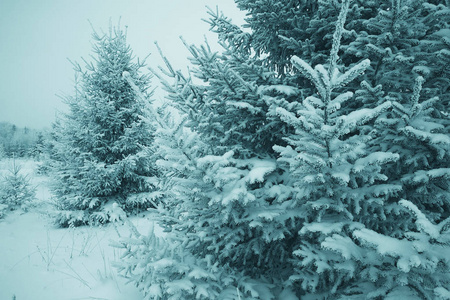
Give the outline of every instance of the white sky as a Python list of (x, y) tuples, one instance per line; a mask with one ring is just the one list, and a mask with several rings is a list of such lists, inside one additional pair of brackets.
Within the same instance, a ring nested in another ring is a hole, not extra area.
[[(208, 17), (205, 5), (215, 9), (216, 5), (239, 26), (243, 23), (244, 13), (238, 10), (233, 0), (77, 0), (73, 1), (63, 0), (0, 0), (0, 122), (5, 121), (13, 123), (21, 127), (25, 126), (39, 129), (50, 126), (54, 119), (56, 110), (65, 111), (65, 105), (57, 95), (67, 95), (73, 93), (74, 72), (67, 58), (81, 63), (81, 57), (89, 59), (92, 52), (91, 41), (92, 29), (89, 20), (97, 31), (107, 30), (110, 18), (114, 26), (121, 16), (121, 26), (128, 26), (128, 42), (137, 56), (143, 58), (149, 54), (148, 65), (154, 68), (161, 64), (154, 42), (156, 40), (175, 68), (184, 70), (188, 64), (187, 58), (189, 54), (179, 39), (180, 34), (190, 44), (202, 44), (206, 34), (211, 45), (215, 43), (214, 36), (208, 33), (209, 25), (200, 19)], [(153, 78), (153, 85), (158, 84), (157, 78)]]

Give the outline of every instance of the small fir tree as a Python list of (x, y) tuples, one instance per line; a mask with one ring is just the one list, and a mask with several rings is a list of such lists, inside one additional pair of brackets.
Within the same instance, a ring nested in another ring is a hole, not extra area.
[(35, 197), (35, 188), (31, 185), (31, 181), (28, 175), (23, 175), (21, 171), (21, 166), (17, 163), (15, 158), (12, 159), (12, 164), (6, 175), (4, 175), (1, 183), (0, 198), (0, 210), (15, 210), (19, 208), (26, 210), (29, 204)]

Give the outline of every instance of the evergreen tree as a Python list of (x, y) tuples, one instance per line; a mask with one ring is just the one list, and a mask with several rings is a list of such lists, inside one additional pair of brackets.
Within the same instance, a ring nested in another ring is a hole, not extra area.
[(28, 205), (35, 197), (35, 188), (31, 184), (29, 176), (22, 174), (21, 170), (21, 166), (16, 162), (15, 158), (12, 159), (12, 164), (9, 169), (0, 182), (0, 217), (3, 215), (2, 210), (15, 210), (19, 208), (26, 210)]
[[(157, 164), (163, 177), (159, 223), (168, 233), (162, 249), (151, 249), (157, 239), (154, 235), (147, 238), (138, 235), (132, 246), (125, 241), (122, 247), (128, 248), (127, 261), (121, 267), (123, 272), (141, 282), (143, 290), (154, 297), (194, 298), (197, 294), (209, 299), (235, 299), (239, 295), (252, 298), (276, 296), (290, 293), (287, 287), (271, 290), (286, 277), (287, 264), (286, 258), (291, 252), (290, 246), (279, 242), (287, 235), (286, 239), (294, 238), (284, 224), (290, 217), (283, 214), (283, 203), (273, 203), (274, 198), (282, 189), (283, 175), (277, 169), (275, 155), (272, 145), (276, 142), (285, 144), (280, 137), (290, 130), (275, 114), (269, 115), (270, 109), (264, 99), (269, 97), (278, 99), (281, 105), (290, 105), (288, 99), (293, 99), (298, 92), (295, 88), (278, 84), (273, 72), (262, 66), (259, 60), (253, 60), (243, 44), (238, 42), (241, 32), (229, 22), (231, 21), (211, 11), (211, 26), (219, 32), (224, 50), (221, 54), (211, 52), (208, 47), (190, 47), (196, 77), (203, 80), (205, 84), (194, 84), (192, 79), (177, 72), (168, 64), (166, 74), (174, 80), (174, 84), (167, 82), (164, 76), (160, 76), (174, 105), (181, 111), (184, 121), (171, 129), (162, 123), (157, 140)], [(147, 263), (148, 268), (140, 274), (131, 271), (140, 266), (142, 261), (135, 265), (132, 258), (137, 256)], [(158, 265), (169, 254), (172, 263), (162, 266)], [(174, 248), (180, 241), (184, 246), (182, 252)], [(188, 129), (180, 128), (184, 123)]]
[(397, 0), (395, 1), (374, 1), (376, 9), (362, 25), (355, 39), (343, 47), (347, 55), (372, 59), (372, 65), (367, 71), (372, 86), (382, 85), (385, 92), (391, 97), (395, 97), (400, 102), (408, 102), (409, 93), (412, 89), (414, 78), (420, 75), (426, 79), (424, 87), (425, 96), (431, 98), (439, 95), (441, 103), (436, 104), (442, 108), (449, 103), (449, 86), (447, 82), (448, 74), (448, 53), (449, 48), (448, 29), (450, 18), (450, 10), (446, 1), (435, 1)]
[(401, 198), (407, 199), (415, 204), (427, 217), (436, 222), (440, 222), (449, 217), (450, 195), (450, 188), (448, 182), (450, 167), (450, 153), (449, 122), (438, 109), (440, 98), (436, 97), (420, 101), (422, 89), (425, 79), (421, 76), (417, 76), (410, 97), (410, 101), (404, 104), (394, 101), (393, 111), (377, 121), (376, 127), (379, 132), (377, 140), (377, 148), (387, 149), (400, 154), (400, 160), (388, 170), (391, 182), (396, 181), (403, 186)]
[(146, 103), (138, 97), (123, 75), (128, 73), (143, 94), (148, 92), (149, 76), (141, 74), (142, 62), (135, 62), (131, 49), (126, 43), (126, 33), (119, 28), (111, 28), (107, 34), (93, 34), (94, 42), (95, 63), (86, 63), (85, 71), (79, 64), (74, 64), (78, 80), (75, 95), (67, 98), (70, 112), (54, 125), (54, 143), (52, 153), (52, 167), (55, 180), (54, 191), (57, 197), (57, 204), (60, 209), (57, 219), (61, 225), (75, 225), (90, 222), (107, 222), (109, 217), (110, 206), (104, 206), (109, 201), (115, 201), (124, 209), (130, 211), (136, 209), (145, 209), (150, 205), (144, 196), (130, 197), (130, 195), (151, 191), (153, 187), (149, 178), (155, 174), (151, 160), (149, 149), (153, 142), (152, 128), (147, 118)]
[(356, 132), (359, 127), (369, 126), (369, 122), (391, 107), (391, 102), (383, 103), (373, 108), (363, 108), (346, 113), (346, 107), (354, 95), (350, 92), (339, 93), (335, 91), (361, 75), (370, 65), (370, 61), (364, 60), (341, 74), (337, 64), (341, 37), (348, 8), (349, 1), (343, 1), (340, 15), (337, 21), (329, 62), (326, 66), (318, 65), (313, 68), (303, 60), (294, 56), (292, 60), (293, 65), (306, 77), (313, 82), (317, 90), (317, 95), (312, 95), (303, 99), (303, 108), (295, 115), (281, 108), (277, 111), (281, 118), (296, 127), (296, 133), (286, 138), (290, 144), (285, 147), (275, 146), (281, 156), (278, 160), (287, 163), (291, 172), (292, 185), (297, 188), (293, 200), (299, 216), (304, 217), (304, 223), (300, 231), (300, 243), (294, 253), (299, 258), (296, 273), (289, 277), (294, 283), (298, 283), (308, 295), (351, 295), (357, 293), (363, 294), (364, 290), (357, 291), (358, 271), (358, 261), (353, 261), (346, 255), (353, 252), (351, 238), (353, 230), (366, 227), (385, 232), (385, 224), (374, 215), (384, 216), (388, 207), (386, 200), (400, 191), (401, 186), (386, 183), (388, 177), (381, 171), (384, 164), (398, 160), (398, 155), (388, 152), (369, 152), (366, 146), (371, 139), (370, 130)]
[[(134, 239), (124, 239), (116, 245), (127, 250), (119, 268), (144, 290), (149, 299), (319, 299), (379, 299), (448, 297), (449, 261), (446, 254), (450, 249), (448, 207), (449, 192), (448, 179), (448, 117), (445, 110), (445, 98), (435, 98), (448, 89), (443, 79), (425, 85), (422, 63), (405, 56), (421, 53), (436, 54), (427, 60), (431, 70), (445, 69), (445, 36), (449, 22), (432, 18), (439, 15), (446, 18), (446, 8), (438, 1), (334, 1), (236, 0), (239, 7), (248, 10), (247, 21), (252, 33), (245, 32), (217, 13), (210, 12), (212, 30), (218, 34), (223, 51), (215, 54), (207, 47), (189, 47), (194, 67), (192, 74), (204, 84), (173, 70), (169, 63), (163, 72), (175, 82), (168, 83), (165, 76), (159, 76), (169, 94), (168, 99), (182, 112), (182, 121), (173, 126), (160, 125), (157, 150), (159, 159), (157, 164), (162, 176), (158, 223), (167, 232), (163, 240), (152, 231), (146, 237), (134, 230)], [(369, 44), (384, 43), (392, 31), (397, 37), (390, 44), (399, 62), (372, 57)], [(423, 42), (420, 38), (421, 34), (429, 34)], [(431, 40), (434, 47), (424, 47)]]

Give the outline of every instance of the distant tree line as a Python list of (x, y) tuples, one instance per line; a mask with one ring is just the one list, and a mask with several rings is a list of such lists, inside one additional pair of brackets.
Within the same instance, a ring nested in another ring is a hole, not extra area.
[(0, 158), (5, 157), (11, 158), (12, 157), (28, 157), (39, 158), (43, 152), (46, 133), (35, 129), (31, 129), (27, 127), (19, 127), (13, 124), (6, 122), (0, 122)]

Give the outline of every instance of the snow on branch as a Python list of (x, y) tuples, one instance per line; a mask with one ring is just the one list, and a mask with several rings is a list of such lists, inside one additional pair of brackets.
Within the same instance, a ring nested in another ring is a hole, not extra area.
[(326, 90), (322, 83), (321, 82), (320, 78), (316, 70), (315, 70), (306, 62), (300, 58), (296, 56), (291, 57), (291, 61), (294, 67), (298, 69), (301, 73), (301, 74), (311, 81), (316, 87), (321, 95), (323, 96), (326, 94)]
[(408, 273), (412, 267), (416, 267), (420, 266), (422, 262), (418, 256), (416, 250), (412, 247), (410, 242), (405, 239), (401, 240), (381, 234), (369, 229), (363, 228), (353, 232), (353, 236), (361, 242), (366, 243), (373, 246), (381, 256), (389, 256), (393, 257), (398, 258), (397, 264), (397, 268), (403, 272)]
[(274, 91), (278, 93), (283, 94), (287, 96), (291, 96), (296, 95), (300, 93), (299, 89), (292, 86), (286, 85), (263, 85), (258, 87), (257, 92), (258, 95), (263, 95), (267, 92)]
[(343, 103), (347, 101), (353, 97), (353, 92), (352, 92), (349, 91), (342, 94), (340, 94), (330, 102), (327, 106), (328, 113), (332, 113), (340, 109)]
[(447, 146), (450, 145), (450, 138), (449, 136), (445, 134), (435, 133), (431, 133), (416, 129), (410, 126), (406, 126), (403, 130), (407, 135), (415, 137), (416, 139), (434, 144), (443, 144)]
[(345, 86), (346, 85), (365, 72), (365, 70), (369, 67), (371, 63), (369, 59), (365, 59), (354, 66), (341, 75), (333, 76), (331, 83), (333, 89)]
[(395, 153), (385, 152), (375, 152), (371, 153), (367, 156), (363, 158), (358, 159), (355, 163), (353, 169), (356, 172), (360, 172), (365, 169), (366, 166), (371, 165), (380, 164), (384, 164), (389, 162), (398, 160), (399, 159), (399, 155)]
[(374, 108), (365, 108), (350, 112), (348, 115), (345, 115), (338, 118), (337, 122), (342, 128), (346, 128), (349, 132), (353, 130), (356, 126), (359, 126), (365, 124), (390, 108), (393, 104), (389, 101), (388, 101)]
[(266, 160), (252, 159), (254, 160), (250, 160), (250, 169), (249, 173), (245, 176), (245, 180), (250, 184), (253, 184), (257, 182), (263, 182), (266, 175), (271, 173), (276, 170), (276, 164), (274, 161), (270, 160)]
[(350, 0), (343, 0), (342, 3), (340, 12), (336, 24), (336, 28), (333, 37), (332, 47), (330, 55), (330, 63), (328, 71), (330, 78), (335, 69), (338, 58), (338, 53), (340, 46), (340, 42), (344, 28), (344, 26), (349, 7), (349, 4)]
[(420, 231), (425, 233), (431, 237), (437, 239), (441, 232), (443, 226), (449, 222), (450, 222), (450, 218), (440, 223), (442, 224), (436, 225), (432, 224), (428, 219), (419, 209), (416, 205), (409, 201), (403, 199), (399, 201), (399, 204), (406, 208), (413, 213), (416, 219), (415, 223), (417, 227)]
[(240, 101), (226, 101), (226, 105), (235, 107), (239, 109), (244, 109), (248, 110), (251, 114), (255, 115), (261, 113), (261, 108), (257, 107), (254, 106), (246, 102)]
[(413, 92), (412, 100), (412, 104), (414, 105), (418, 103), (419, 98), (421, 90), (422, 90), (422, 86), (425, 80), (424, 79), (422, 76), (418, 76), (415, 80), (415, 84)]

